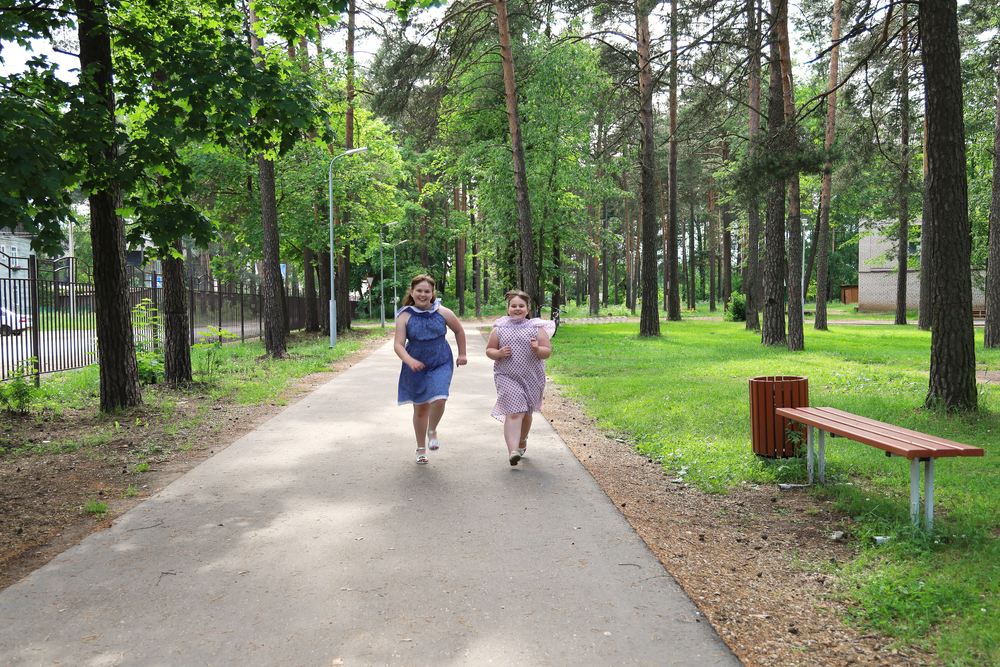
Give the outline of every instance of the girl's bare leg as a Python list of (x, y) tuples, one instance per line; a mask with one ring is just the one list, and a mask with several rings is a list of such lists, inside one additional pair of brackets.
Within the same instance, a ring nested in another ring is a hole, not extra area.
[(519, 441), (523, 428), (523, 424), (526, 413), (517, 413), (505, 415), (504, 428), (504, 434), (505, 440), (509, 453), (516, 451), (519, 447)]
[[(532, 412), (523, 413), (524, 417), (520, 429), (520, 440), (526, 440), (532, 424)], [(520, 448), (524, 445), (519, 445)]]
[(429, 404), (429, 409), (428, 420), (426, 426), (427, 432), (436, 434), (438, 425), (442, 417), (445, 410), (446, 399), (440, 399)]
[[(416, 438), (417, 449), (422, 451), (425, 447), (425, 438), (428, 426), (428, 421), (431, 408), (431, 404), (413, 404), (413, 426)], [(439, 414), (438, 419), (441, 419)]]

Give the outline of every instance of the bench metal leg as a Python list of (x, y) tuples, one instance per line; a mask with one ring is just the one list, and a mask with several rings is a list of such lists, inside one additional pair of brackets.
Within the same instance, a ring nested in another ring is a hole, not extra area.
[(821, 484), (825, 484), (825, 431), (820, 428), (819, 433), (818, 459), (819, 479)]
[(814, 441), (814, 427), (811, 425), (807, 425), (807, 459), (808, 483), (811, 487), (814, 481), (814, 455), (813, 451)]
[(919, 523), (920, 498), (919, 479), (920, 475), (919, 470), (919, 459), (910, 459), (910, 512), (911, 522), (915, 524)]
[(934, 491), (934, 457), (926, 458), (925, 465), (924, 511), (925, 517), (925, 528), (932, 531), (933, 525)]

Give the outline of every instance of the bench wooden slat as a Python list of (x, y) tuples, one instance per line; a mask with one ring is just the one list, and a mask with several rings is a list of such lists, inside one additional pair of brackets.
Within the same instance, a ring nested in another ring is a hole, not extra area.
[(782, 416), (908, 458), (970, 456), (983, 456), (984, 452), (982, 448), (972, 446), (928, 435), (868, 418), (862, 417), (833, 408), (779, 408), (774, 411)]
[(876, 434), (887, 434), (895, 439), (917, 446), (932, 447), (935, 451), (948, 450), (957, 450), (956, 456), (974, 456), (983, 454), (967, 453), (971, 450), (983, 451), (979, 448), (915, 431), (894, 425), (830, 408), (819, 407), (815, 410), (843, 419), (848, 423), (856, 424), (860, 428), (871, 431)]

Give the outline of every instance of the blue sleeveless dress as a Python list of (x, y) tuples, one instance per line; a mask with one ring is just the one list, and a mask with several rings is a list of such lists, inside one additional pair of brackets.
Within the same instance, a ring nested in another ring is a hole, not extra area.
[(398, 385), (398, 405), (421, 404), (448, 398), (454, 367), (454, 360), (451, 347), (445, 338), (447, 327), (444, 317), (438, 311), (440, 307), (439, 298), (429, 310), (425, 311), (415, 306), (405, 306), (397, 312), (396, 317), (408, 310), (411, 314), (406, 324), (407, 341), (404, 349), (414, 358), (424, 363), (425, 369), (415, 373), (403, 362)]

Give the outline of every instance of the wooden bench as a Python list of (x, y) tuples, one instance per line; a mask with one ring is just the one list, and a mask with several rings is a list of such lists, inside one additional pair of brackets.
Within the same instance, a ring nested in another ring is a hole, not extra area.
[(931, 530), (933, 522), (934, 459), (938, 457), (973, 456), (984, 456), (984, 449), (939, 438), (828, 407), (777, 408), (774, 413), (808, 426), (807, 449), (807, 460), (809, 484), (813, 484), (814, 427), (819, 430), (818, 454), (817, 459), (820, 484), (825, 481), (825, 433), (827, 432), (884, 450), (887, 456), (905, 457), (910, 460), (910, 514), (912, 523), (918, 523), (920, 514), (919, 461), (925, 462), (924, 480), (924, 519), (926, 528)]

